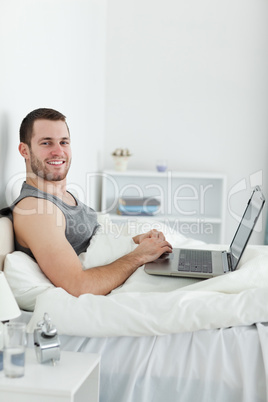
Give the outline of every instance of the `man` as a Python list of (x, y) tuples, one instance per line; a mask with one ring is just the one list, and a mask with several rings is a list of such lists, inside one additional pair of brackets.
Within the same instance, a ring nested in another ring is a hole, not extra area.
[(155, 230), (133, 237), (134, 242), (138, 245), (132, 252), (107, 265), (95, 267), (88, 270), (83, 270), (78, 255), (87, 248), (98, 227), (96, 213), (90, 208), (83, 204), (66, 190), (66, 178), (71, 162), (70, 133), (64, 116), (55, 110), (42, 108), (29, 113), (22, 122), (20, 129), (20, 138), (19, 151), (25, 160), (26, 166), (26, 181), (23, 185), (20, 196), (14, 203), (12, 207), (16, 249), (23, 251), (34, 257), (43, 272), (55, 286), (61, 287), (71, 294), (77, 296), (87, 293), (105, 295), (123, 283), (140, 266), (157, 258), (165, 252), (172, 252), (172, 247), (165, 239), (162, 233)]

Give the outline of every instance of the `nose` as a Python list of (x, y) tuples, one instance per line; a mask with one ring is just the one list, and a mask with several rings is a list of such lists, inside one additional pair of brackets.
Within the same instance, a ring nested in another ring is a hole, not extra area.
[(54, 156), (60, 156), (64, 154), (63, 149), (60, 143), (56, 143), (51, 150), (51, 154)]

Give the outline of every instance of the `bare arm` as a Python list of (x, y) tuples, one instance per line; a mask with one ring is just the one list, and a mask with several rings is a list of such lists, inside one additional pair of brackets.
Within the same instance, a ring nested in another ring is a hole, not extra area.
[[(83, 271), (81, 262), (72, 247), (67, 240), (65, 236), (65, 220), (63, 215), (59, 209), (48, 201), (32, 198), (28, 198), (21, 201), (15, 209), (13, 214), (14, 220), (14, 228), (18, 242), (23, 246), (30, 249), (35, 257), (38, 264), (42, 270), (55, 286), (61, 287), (74, 296), (78, 296), (82, 294), (89, 293), (103, 295), (107, 294), (120, 285), (140, 266), (159, 257), (164, 252), (171, 252), (171, 245), (161, 237), (151, 236), (144, 236), (139, 243), (135, 250), (110, 264), (104, 266), (100, 266)], [(25, 211), (32, 211), (26, 215)]]

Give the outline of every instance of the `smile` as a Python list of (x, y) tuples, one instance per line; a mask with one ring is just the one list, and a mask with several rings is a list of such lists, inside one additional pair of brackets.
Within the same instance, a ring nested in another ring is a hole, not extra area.
[(65, 161), (51, 161), (46, 163), (50, 164), (48, 165), (61, 165), (65, 163)]

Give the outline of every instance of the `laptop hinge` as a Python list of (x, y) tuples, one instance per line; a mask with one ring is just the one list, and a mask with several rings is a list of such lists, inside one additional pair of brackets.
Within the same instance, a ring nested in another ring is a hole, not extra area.
[(231, 270), (231, 263), (230, 259), (231, 261), (230, 254), (228, 252), (224, 251), (222, 253), (222, 260), (224, 273), (232, 271)]

